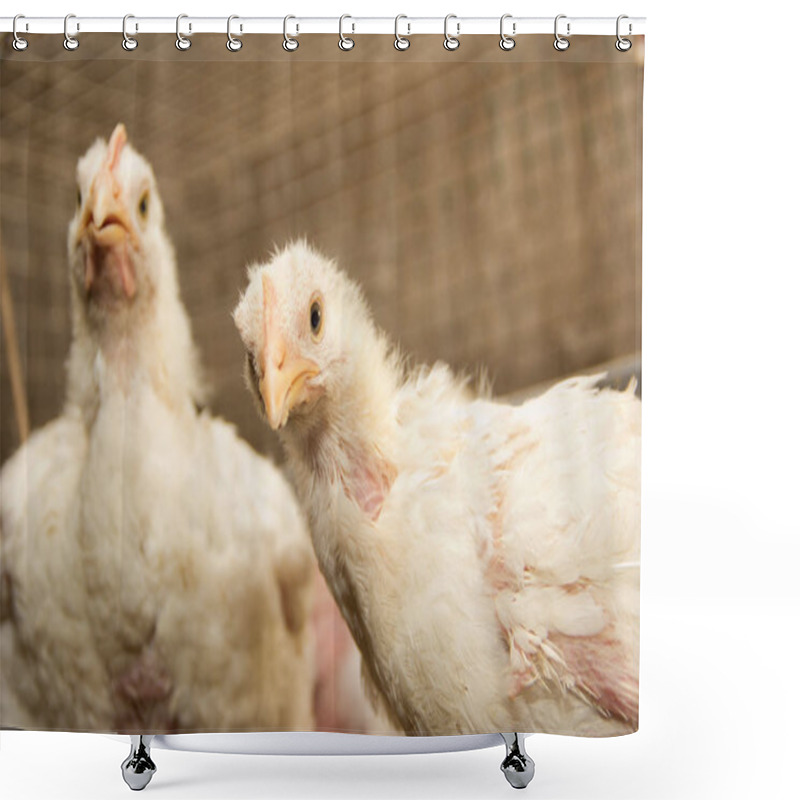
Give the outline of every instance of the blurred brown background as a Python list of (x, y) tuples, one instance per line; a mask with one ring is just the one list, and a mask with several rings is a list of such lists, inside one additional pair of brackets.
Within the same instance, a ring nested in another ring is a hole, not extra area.
[(241, 378), (243, 351), (230, 315), (245, 281), (244, 267), (290, 237), (305, 236), (360, 280), (380, 324), (418, 361), (444, 360), (457, 368), (485, 367), (498, 393), (510, 393), (612, 361), (635, 372), (640, 348), (642, 40), (631, 54), (617, 54), (610, 39), (577, 38), (565, 54), (555, 52), (547, 36), (523, 40), (510, 54), (500, 51), (495, 37), (470, 37), (456, 53), (446, 53), (437, 37), (419, 37), (407, 53), (396, 53), (389, 37), (360, 37), (353, 52), (341, 54), (333, 37), (306, 37), (297, 53), (285, 55), (275, 37), (248, 38), (241, 53), (228, 54), (221, 39), (196, 40), (188, 53), (177, 53), (170, 37), (144, 37), (136, 52), (124, 53), (116, 36), (86, 35), (77, 53), (65, 53), (58, 37), (34, 37), (26, 54), (15, 54), (5, 39), (0, 64), (0, 244), (6, 267), (0, 376), (0, 458), (4, 461), (21, 442), (9, 374), (9, 314), (13, 312), (24, 399), (34, 429), (59, 413), (64, 397), (64, 364), (70, 337), (65, 231), (75, 205), (75, 162), (97, 136), (107, 137), (119, 120), (127, 125), (130, 141), (154, 166), (177, 254), (183, 295), (214, 395), (210, 404), (259, 448), (275, 450), (271, 435), (258, 419)]

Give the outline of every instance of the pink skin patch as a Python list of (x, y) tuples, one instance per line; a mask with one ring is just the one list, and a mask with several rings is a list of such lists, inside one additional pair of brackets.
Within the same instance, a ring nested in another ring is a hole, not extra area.
[(123, 242), (109, 247), (102, 247), (92, 243), (88, 243), (86, 255), (85, 287), (88, 294), (98, 301), (111, 300), (121, 294), (130, 299), (136, 294), (136, 287), (133, 268), (127, 243)]
[(578, 686), (592, 698), (594, 704), (607, 715), (635, 724), (638, 720), (638, 678), (630, 672), (630, 662), (621, 645), (607, 627), (605, 631), (591, 637), (575, 637), (562, 634), (552, 634), (548, 638), (559, 650), (567, 666), (569, 673), (575, 676)]
[[(522, 644), (504, 628), (509, 640), (509, 645), (519, 658), (520, 667), (513, 671), (510, 698), (516, 697), (543, 677), (560, 682), (565, 689), (567, 685), (605, 717), (613, 717), (636, 726), (638, 722), (638, 677), (632, 673), (628, 655), (613, 634), (613, 626), (608, 625), (603, 632), (594, 636), (582, 637), (550, 632), (534, 654), (524, 646), (524, 632), (522, 632)], [(549, 662), (549, 667), (543, 669), (543, 661)]]
[(352, 708), (342, 706), (339, 686), (342, 672), (348, 668), (348, 662), (356, 647), (346, 623), (321, 573), (317, 571), (315, 578), (315, 600), (312, 619), (315, 633), (316, 669), (314, 692), (314, 707), (317, 730), (340, 732), (347, 729), (351, 722)]
[(173, 690), (171, 678), (152, 645), (147, 645), (122, 674), (118, 675), (112, 685), (116, 707), (115, 726), (118, 732), (138, 733), (144, 730), (173, 730), (178, 727), (177, 722), (169, 711), (169, 703)]
[(355, 503), (372, 522), (377, 522), (386, 498), (397, 476), (397, 471), (393, 464), (375, 454), (368, 455), (349, 448), (345, 448), (350, 466), (342, 477), (343, 488), (346, 496)]
[[(636, 724), (638, 720), (638, 677), (631, 673), (630, 660), (621, 643), (614, 634), (613, 623), (597, 635), (581, 637), (551, 632), (539, 646), (538, 657), (550, 661), (555, 670), (574, 682), (575, 689), (592, 703), (605, 716)], [(488, 555), (486, 573), (487, 581), (496, 593), (515, 590), (520, 584), (520, 577), (506, 565), (503, 538), (505, 515), (506, 477), (494, 489), (495, 507), (489, 517), (492, 532), (491, 549)], [(497, 619), (503, 634), (523, 666), (513, 672), (510, 696), (514, 698), (541, 677), (532, 652), (517, 642), (514, 633)], [(517, 458), (525, 452), (525, 438), (517, 433), (518, 447), (503, 465), (501, 474), (508, 475), (513, 469)]]

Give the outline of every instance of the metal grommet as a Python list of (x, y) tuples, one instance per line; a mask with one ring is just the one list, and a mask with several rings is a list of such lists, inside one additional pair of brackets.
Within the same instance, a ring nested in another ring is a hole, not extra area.
[[(620, 29), (620, 24), (623, 19), (629, 19), (628, 15), (621, 15), (617, 18), (616, 27), (616, 36), (617, 40), (615, 44), (616, 49), (621, 52), (626, 52), (630, 50), (632, 46), (631, 40), (621, 36)], [(630, 35), (632, 31), (632, 27), (630, 22), (628, 26), (629, 29), (628, 34)]]
[[(404, 51), (409, 48), (411, 43), (409, 38), (400, 36), (399, 31), (399, 21), (402, 19), (408, 19), (407, 15), (401, 14), (395, 17), (395, 39), (394, 46), (397, 51)], [(410, 23), (407, 23), (408, 35), (410, 35)]]
[(499, 45), (502, 50), (509, 51), (513, 49), (516, 43), (514, 38), (512, 38), (516, 33), (516, 24), (512, 22), (512, 36), (506, 35), (504, 31), (504, 24), (506, 19), (512, 18), (513, 15), (509, 14), (503, 14), (500, 19), (500, 38)]
[[(227, 40), (226, 47), (231, 52), (238, 52), (243, 47), (243, 43), (241, 39), (234, 36), (231, 31), (231, 22), (240, 18), (236, 15), (232, 15), (228, 17), (227, 28)], [(240, 25), (240, 34), (242, 29)]]
[[(339, 40), (338, 45), (341, 50), (345, 51), (349, 51), (353, 49), (355, 45), (355, 43), (353, 39), (349, 37), (345, 37), (343, 33), (343, 24), (345, 19), (353, 19), (349, 14), (343, 14), (339, 20)], [(353, 26), (353, 32), (354, 30), (354, 24)]]
[[(570, 43), (568, 39), (561, 36), (558, 29), (560, 20), (568, 18), (565, 14), (560, 14), (555, 17), (554, 28), (555, 41), (554, 42), (554, 48), (558, 51), (562, 52), (568, 49)], [(570, 23), (567, 22), (566, 36), (570, 36)]]
[(457, 19), (457, 14), (448, 14), (444, 20), (444, 40), (443, 45), (446, 50), (451, 51), (457, 50), (461, 43), (458, 38), (460, 27), (460, 23), (457, 22), (456, 27), (456, 36), (451, 36), (448, 31), (448, 24), (450, 19)]
[(14, 49), (19, 52), (23, 51), (28, 48), (29, 42), (25, 39), (20, 37), (17, 31), (17, 24), (19, 19), (25, 19), (24, 15), (19, 14), (14, 16), (12, 28), (13, 38), (12, 45)]
[[(73, 51), (79, 47), (79, 43), (78, 39), (69, 33), (68, 28), (69, 20), (77, 18), (75, 14), (67, 14), (64, 19), (64, 40), (63, 45), (66, 50)], [(79, 24), (76, 24), (76, 32), (79, 31)]]
[[(176, 48), (181, 51), (188, 50), (191, 45), (191, 40), (182, 34), (180, 27), (182, 19), (188, 19), (188, 14), (179, 14), (176, 19)], [(191, 34), (191, 22), (188, 29)]]
[[(135, 50), (138, 45), (137, 39), (128, 35), (127, 30), (127, 23), (129, 19), (135, 19), (134, 15), (130, 14), (126, 14), (123, 18), (122, 27), (122, 41), (121, 45), (124, 50), (129, 51)], [(138, 31), (138, 24), (134, 29)]]
[[(282, 44), (284, 50), (288, 52), (293, 52), (299, 48), (299, 39), (289, 35), (287, 26), (289, 20), (296, 19), (296, 17), (292, 15), (288, 15), (284, 18), (283, 29), (283, 34), (284, 40)], [(299, 31), (299, 25), (297, 29)]]

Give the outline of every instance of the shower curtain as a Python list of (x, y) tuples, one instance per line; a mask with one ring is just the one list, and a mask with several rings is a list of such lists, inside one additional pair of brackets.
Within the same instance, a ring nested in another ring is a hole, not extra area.
[(118, 34), (85, 34), (72, 52), (55, 36), (31, 36), (28, 50), (17, 52), (5, 37), (0, 68), (0, 247), (3, 343), (0, 370), (0, 727), (115, 732), (304, 731), (428, 735), (524, 731), (599, 736), (629, 733), (638, 727), (641, 237), (642, 37), (625, 53), (608, 37), (581, 37), (561, 52), (549, 37), (530, 36), (504, 51), (495, 36), (466, 36), (455, 51), (428, 35), (399, 50), (390, 36), (356, 36), (348, 51), (329, 35), (305, 36), (293, 53), (275, 36), (246, 37), (240, 51), (229, 51), (219, 36), (196, 37), (184, 52), (166, 35), (143, 36), (136, 50), (123, 50)]

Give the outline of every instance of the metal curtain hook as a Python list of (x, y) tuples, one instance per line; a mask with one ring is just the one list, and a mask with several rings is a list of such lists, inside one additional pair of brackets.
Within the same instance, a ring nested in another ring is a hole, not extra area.
[[(288, 15), (284, 18), (283, 31), (284, 40), (282, 46), (288, 52), (294, 52), (299, 46), (299, 42), (298, 38), (290, 36), (288, 33), (288, 21), (296, 19), (296, 17), (292, 15)], [(299, 25), (297, 28), (299, 34)]]
[[(240, 18), (236, 15), (232, 15), (228, 17), (227, 26), (227, 40), (226, 47), (231, 52), (237, 52), (242, 48), (243, 44), (242, 40), (233, 35), (231, 29), (231, 24), (233, 20), (237, 20)], [(240, 33), (242, 29), (240, 25)]]
[[(620, 24), (623, 19), (629, 19), (628, 15), (621, 15), (617, 18), (616, 25), (616, 36), (617, 40), (615, 44), (616, 49), (621, 52), (626, 52), (630, 50), (632, 46), (631, 40), (621, 36), (620, 29)], [(632, 31), (632, 27), (629, 21), (628, 28), (628, 35), (630, 35)]]
[[(403, 51), (409, 48), (411, 43), (409, 38), (400, 36), (399, 31), (399, 23), (400, 19), (408, 19), (407, 15), (401, 14), (395, 18), (395, 38), (394, 47), (399, 51)], [(408, 35), (410, 35), (410, 23), (407, 23)]]
[[(560, 14), (555, 17), (554, 30), (555, 39), (554, 44), (555, 49), (562, 52), (569, 48), (570, 43), (568, 39), (561, 36), (558, 29), (560, 19), (567, 19), (567, 15), (563, 14)], [(570, 24), (568, 21), (566, 35), (570, 36)]]
[[(123, 18), (122, 27), (122, 47), (127, 51), (135, 50), (138, 45), (137, 39), (128, 35), (127, 30), (127, 23), (129, 19), (135, 19), (134, 15), (130, 14), (126, 14)], [(135, 30), (139, 29), (137, 24)]]
[[(355, 43), (353, 39), (349, 37), (345, 37), (343, 31), (343, 24), (345, 19), (353, 19), (349, 14), (343, 14), (339, 20), (339, 41), (338, 45), (341, 50), (346, 51), (352, 50), (355, 45)], [(354, 32), (355, 27), (353, 23), (352, 27)]]
[(512, 22), (512, 36), (506, 35), (504, 31), (504, 24), (506, 19), (510, 19), (514, 15), (508, 14), (503, 14), (500, 19), (500, 40), (499, 45), (502, 50), (509, 51), (513, 49), (516, 43), (514, 38), (512, 38), (516, 31), (516, 24)]
[[(191, 45), (191, 40), (183, 35), (180, 28), (182, 19), (188, 19), (188, 14), (179, 14), (176, 19), (176, 48), (182, 51), (188, 50)], [(191, 34), (191, 22), (189, 25), (189, 31)]]
[(12, 28), (13, 36), (12, 47), (13, 45), (14, 50), (21, 52), (27, 49), (29, 42), (25, 39), (20, 37), (17, 31), (17, 24), (19, 19), (25, 19), (24, 15), (19, 14), (14, 16)]
[[(79, 45), (78, 39), (70, 34), (68, 28), (69, 20), (77, 18), (75, 14), (67, 14), (64, 19), (64, 40), (63, 45), (66, 50), (73, 51), (77, 49)], [(76, 22), (76, 32), (79, 31), (79, 24)]]
[(458, 37), (460, 29), (460, 23), (456, 22), (456, 35), (454, 36), (450, 35), (448, 31), (448, 24), (450, 19), (457, 19), (457, 14), (449, 14), (445, 16), (444, 25), (444, 40), (443, 47), (449, 51), (455, 51), (461, 45)]

